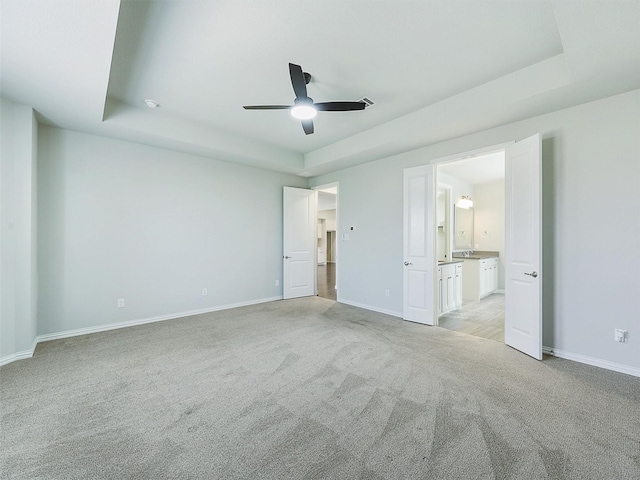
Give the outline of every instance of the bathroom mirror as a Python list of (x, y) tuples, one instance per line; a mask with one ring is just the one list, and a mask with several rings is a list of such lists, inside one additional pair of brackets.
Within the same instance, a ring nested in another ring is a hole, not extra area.
[(461, 208), (455, 205), (454, 222), (454, 250), (459, 251), (473, 250), (473, 239), (474, 217), (473, 208)]

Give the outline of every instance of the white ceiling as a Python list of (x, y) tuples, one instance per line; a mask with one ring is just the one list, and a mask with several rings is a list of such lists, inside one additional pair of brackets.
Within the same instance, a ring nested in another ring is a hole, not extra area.
[(438, 165), (438, 174), (442, 173), (453, 176), (470, 184), (475, 185), (492, 182), (503, 179), (505, 175), (505, 155), (503, 151), (476, 156)]
[(318, 205), (317, 210), (321, 211), (324, 210), (335, 210), (337, 207), (337, 193), (332, 193), (325, 191), (318, 191)]
[[(253, 0), (123, 0), (1, 0), (0, 92), (3, 97), (34, 107), (43, 123), (306, 176), (311, 176), (640, 87), (640, 1), (500, 0), (349, 0), (272, 0), (264, 3)], [(298, 63), (314, 77), (308, 94), (317, 101), (373, 99), (377, 104), (362, 112), (320, 112), (315, 122), (315, 134), (307, 136), (287, 111), (244, 111), (243, 104), (290, 104), (294, 96), (288, 74), (288, 62)], [(153, 111), (144, 105), (145, 98), (157, 99), (161, 106)]]

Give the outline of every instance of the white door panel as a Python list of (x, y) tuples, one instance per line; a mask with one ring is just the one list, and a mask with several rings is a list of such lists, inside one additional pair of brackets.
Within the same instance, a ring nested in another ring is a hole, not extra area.
[(505, 343), (537, 359), (542, 359), (541, 278), (541, 137), (537, 134), (507, 147), (505, 168), (506, 204), (505, 321)]
[(404, 257), (403, 286), (403, 318), (411, 321), (433, 325), (435, 317), (434, 307), (435, 285), (434, 281), (435, 271), (435, 256), (434, 252), (435, 238), (434, 220), (435, 216), (435, 196), (434, 169), (432, 165), (405, 169), (404, 173), (403, 210), (403, 252)]
[(426, 307), (426, 297), (425, 293), (427, 286), (426, 272), (407, 268), (408, 290), (409, 288), (407, 303), (408, 301), (408, 307), (412, 309), (417, 309), (424, 310)]
[(283, 237), (284, 241), (283, 250), (283, 295), (284, 299), (315, 295), (316, 238), (316, 191), (290, 187), (284, 187), (283, 194)]

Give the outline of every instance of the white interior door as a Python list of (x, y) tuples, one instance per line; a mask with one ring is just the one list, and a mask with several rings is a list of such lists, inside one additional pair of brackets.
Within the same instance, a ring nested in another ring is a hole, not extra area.
[(316, 291), (316, 199), (317, 193), (311, 190), (289, 187), (284, 187), (283, 194), (283, 295), (284, 299), (315, 295)]
[(537, 359), (542, 360), (541, 271), (541, 138), (538, 134), (507, 147), (505, 163), (506, 210), (505, 287), (505, 343)]
[(403, 211), (403, 260), (404, 264), (403, 281), (403, 319), (433, 326), (435, 321), (434, 300), (435, 292), (434, 288), (435, 268), (435, 192), (434, 169), (432, 164), (404, 170)]

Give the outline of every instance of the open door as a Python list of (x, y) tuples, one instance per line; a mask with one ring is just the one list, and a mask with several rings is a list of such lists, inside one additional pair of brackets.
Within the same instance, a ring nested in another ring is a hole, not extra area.
[(404, 169), (403, 212), (403, 260), (404, 264), (403, 281), (403, 319), (411, 321), (431, 325), (435, 322), (434, 298), (435, 258), (434, 248), (435, 238), (434, 220), (435, 216), (435, 190), (434, 169), (433, 165), (425, 165), (419, 167)]
[(506, 239), (505, 258), (505, 343), (539, 360), (542, 359), (541, 279), (541, 141), (540, 134), (535, 135), (506, 147), (505, 169)]
[(283, 299), (315, 295), (316, 291), (316, 200), (316, 192), (312, 190), (289, 187), (284, 187), (283, 194)]

